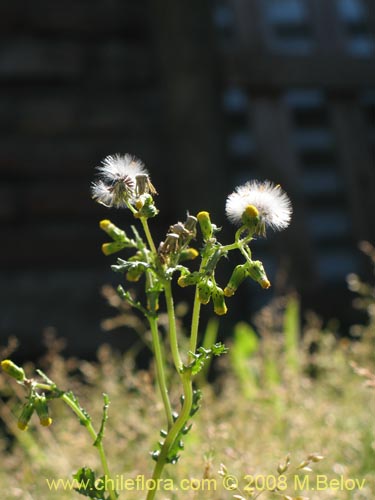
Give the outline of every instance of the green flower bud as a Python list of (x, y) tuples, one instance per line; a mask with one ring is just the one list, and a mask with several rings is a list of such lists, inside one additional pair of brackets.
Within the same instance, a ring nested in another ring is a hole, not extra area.
[(207, 274), (205, 275), (210, 275), (214, 272), (217, 265), (222, 256), (225, 255), (220, 248), (217, 248), (209, 259), (203, 271)]
[(107, 233), (114, 241), (119, 242), (125, 241), (127, 239), (126, 234), (123, 230), (120, 229), (116, 226), (110, 221), (105, 219), (105, 220), (100, 221), (99, 225), (101, 229)]
[(253, 261), (251, 265), (250, 263), (248, 267), (249, 276), (255, 281), (260, 284), (262, 288), (267, 289), (271, 286), (261, 261)]
[(150, 194), (143, 194), (136, 201), (135, 205), (138, 211), (134, 216), (137, 218), (150, 218), (154, 217), (158, 214), (158, 210), (154, 204), (154, 200)]
[(212, 294), (212, 298), (214, 306), (214, 312), (218, 315), (223, 315), (227, 313), (227, 308), (225, 303), (224, 294), (223, 290), (219, 287), (217, 287), (213, 290)]
[(202, 211), (197, 214), (197, 217), (200, 227), (204, 240), (208, 240), (212, 237), (213, 233), (213, 227), (211, 222), (209, 213), (205, 211)]
[(183, 274), (178, 278), (177, 282), (179, 286), (184, 288), (185, 287), (189, 286), (194, 285), (197, 283), (200, 278), (200, 277), (199, 273), (195, 272), (187, 274)]
[(101, 248), (104, 255), (108, 256), (121, 250), (126, 247), (126, 243), (125, 242), (117, 241), (112, 241), (114, 242), (106, 243), (102, 244)]
[(1, 367), (3, 371), (18, 381), (23, 381), (25, 378), (25, 373), (22, 367), (20, 367), (8, 359), (1, 361)]
[(237, 265), (234, 269), (227, 285), (224, 290), (224, 294), (227, 298), (233, 296), (237, 289), (247, 276), (249, 276), (248, 269), (248, 264), (243, 264), (241, 265)]
[(24, 404), (21, 413), (18, 420), (17, 425), (20, 430), (25, 430), (28, 428), (28, 424), (31, 418), (35, 408), (34, 407), (34, 401), (29, 400), (28, 402)]
[(199, 251), (194, 248), (189, 247), (181, 251), (179, 259), (179, 262), (182, 262), (188, 260), (193, 260), (199, 256)]
[(207, 280), (203, 281), (200, 281), (197, 288), (198, 292), (198, 297), (199, 301), (203, 304), (208, 304), (210, 300), (213, 289), (213, 284), (211, 280)]
[(134, 282), (138, 282), (145, 270), (145, 266), (141, 264), (137, 264), (139, 265), (134, 265), (128, 270), (126, 274), (126, 279), (129, 281)]
[(52, 423), (52, 419), (49, 415), (49, 411), (48, 407), (47, 400), (44, 394), (40, 396), (38, 395), (35, 399), (34, 406), (35, 404), (35, 409), (38, 415), (40, 422), (41, 425), (47, 427), (51, 425)]
[(147, 295), (147, 309), (154, 312), (158, 311), (159, 307), (159, 292), (148, 292)]

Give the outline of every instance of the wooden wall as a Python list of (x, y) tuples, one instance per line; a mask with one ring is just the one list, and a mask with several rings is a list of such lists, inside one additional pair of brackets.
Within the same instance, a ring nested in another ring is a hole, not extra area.
[[(289, 231), (257, 247), (273, 270), (282, 262), (288, 275), (286, 288), (296, 286), (315, 307), (329, 288), (345, 289), (345, 271), (364, 269), (355, 246), (359, 239), (375, 240), (374, 214), (374, 137), (375, 71), (373, 47), (374, 20), (369, 7), (372, 1), (330, 2), (319, 0), (229, 0), (177, 2), (170, 0), (106, 0), (79, 0), (62, 2), (5, 0), (0, 5), (0, 218), (2, 229), (0, 273), (0, 342), (10, 335), (19, 336), (25, 352), (39, 352), (41, 332), (50, 325), (67, 338), (73, 352), (92, 353), (100, 342), (107, 339), (123, 349), (131, 339), (120, 334), (104, 334), (99, 327), (100, 320), (111, 313), (100, 296), (100, 287), (104, 282), (116, 281), (99, 249), (103, 237), (97, 226), (98, 219), (109, 216), (117, 222), (126, 224), (132, 221), (127, 213), (111, 213), (91, 201), (89, 189), (95, 167), (106, 154), (132, 152), (145, 161), (158, 188), (161, 213), (155, 229), (161, 238), (169, 224), (203, 208), (211, 211), (220, 224), (224, 224), (223, 208), (225, 196), (237, 183), (252, 177), (269, 178), (282, 183), (293, 199), (295, 218)], [(253, 287), (237, 312), (249, 317), (258, 300)], [(343, 302), (338, 301), (332, 313), (340, 312)]]

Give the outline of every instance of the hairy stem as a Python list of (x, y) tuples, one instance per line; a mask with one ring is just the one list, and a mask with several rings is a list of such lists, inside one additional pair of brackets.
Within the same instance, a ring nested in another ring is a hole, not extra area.
[(200, 304), (198, 293), (198, 289), (196, 286), (194, 301), (193, 309), (191, 326), (190, 343), (190, 351), (189, 358), (189, 362), (192, 361), (192, 354), (194, 354), (196, 350), (197, 346), (198, 337), (198, 333), (200, 314), (201, 302)]
[(142, 224), (145, 235), (150, 249), (155, 256), (157, 255), (157, 251), (151, 234), (148, 224), (148, 222), (147, 218), (143, 217), (140, 218)]
[[(184, 391), (184, 402), (180, 414), (174, 423), (165, 439), (156, 464), (154, 469), (152, 479), (156, 482), (153, 484), (157, 485), (158, 481), (167, 462), (168, 454), (170, 449), (189, 418), (193, 401), (193, 391), (190, 371), (182, 374), (182, 379)], [(149, 490), (147, 495), (146, 500), (153, 500), (155, 496), (157, 489)]]
[(168, 424), (168, 429), (172, 428), (173, 422), (172, 411), (170, 402), (166, 383), (164, 365), (164, 361), (159, 337), (159, 333), (157, 323), (157, 318), (153, 316), (149, 315), (148, 318), (151, 330), (154, 353), (156, 365), (156, 375), (164, 406)]
[(174, 364), (176, 369), (180, 375), (183, 367), (183, 365), (179, 352), (177, 335), (175, 314), (174, 309), (174, 305), (171, 287), (171, 282), (167, 279), (164, 284), (164, 290), (169, 323), (169, 338), (172, 355)]

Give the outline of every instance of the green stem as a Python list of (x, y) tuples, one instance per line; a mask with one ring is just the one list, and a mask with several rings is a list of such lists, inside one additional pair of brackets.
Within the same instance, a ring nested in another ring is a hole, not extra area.
[(162, 353), (157, 322), (157, 318), (148, 314), (148, 319), (150, 326), (151, 330), (154, 353), (156, 364), (156, 375), (164, 406), (168, 423), (168, 430), (172, 427), (173, 423), (172, 410), (168, 394), (168, 391), (166, 383), (164, 367), (164, 361)]
[(229, 244), (221, 247), (221, 250), (223, 253), (226, 252), (233, 250), (238, 249), (238, 242), (234, 242), (233, 244)]
[(174, 304), (172, 295), (171, 284), (170, 280), (165, 280), (164, 287), (164, 291), (169, 323), (169, 338), (173, 361), (176, 369), (180, 375), (183, 368), (183, 364), (180, 357), (178, 345), (176, 326), (176, 322), (174, 308)]
[(140, 218), (146, 237), (147, 241), (149, 245), (150, 249), (155, 256), (157, 255), (157, 251), (148, 225), (148, 221), (146, 218), (142, 217)]
[[(164, 441), (161, 451), (154, 469), (152, 479), (157, 483), (167, 462), (168, 454), (170, 449), (189, 418), (193, 401), (193, 391), (190, 371), (182, 374), (182, 379), (184, 391), (184, 402), (180, 414), (173, 425)], [(146, 500), (153, 500), (157, 490), (156, 488), (152, 490), (149, 490), (147, 495)]]
[[(61, 398), (73, 411), (77, 415), (80, 420), (85, 426), (94, 442), (96, 441), (98, 436), (91, 423), (91, 422), (75, 402), (70, 399), (66, 394), (62, 394)], [(105, 476), (110, 480), (111, 476), (108, 465), (103, 445), (101, 440), (99, 440), (96, 445), (100, 458)], [(112, 488), (111, 481), (108, 481), (108, 489), (109, 495), (111, 500), (116, 500), (117, 496), (115, 490)]]
[[(190, 345), (190, 353), (195, 353), (197, 347), (198, 333), (200, 315), (201, 303), (199, 300), (198, 291), (198, 287), (196, 287), (193, 309), (191, 326)], [(192, 360), (192, 354), (189, 354), (189, 362), (193, 361)]]

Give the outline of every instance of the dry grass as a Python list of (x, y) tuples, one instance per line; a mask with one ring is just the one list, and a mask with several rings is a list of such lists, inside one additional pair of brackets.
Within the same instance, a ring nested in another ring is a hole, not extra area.
[[(318, 324), (312, 321), (307, 328), (298, 352), (300, 365), (297, 371), (287, 367), (281, 339), (263, 340), (263, 345), (270, 341), (275, 354), (273, 362), (280, 378), (277, 384), (259, 376), (254, 396), (249, 398), (243, 385), (233, 373), (229, 355), (221, 359), (218, 368), (219, 375), (214, 385), (205, 385), (202, 407), (194, 421), (194, 429), (187, 437), (180, 461), (176, 466), (168, 466), (167, 476), (178, 480), (184, 478), (214, 478), (217, 482), (217, 491), (160, 492), (159, 499), (190, 499), (205, 498), (213, 500), (229, 499), (239, 492), (230, 492), (221, 487), (222, 479), (218, 473), (221, 462), (240, 479), (249, 474), (275, 475), (277, 466), (287, 453), (291, 454), (292, 464), (296, 465), (310, 453), (317, 452), (326, 457), (313, 467), (312, 478), (318, 473), (331, 478), (339, 477), (365, 479), (365, 488), (354, 491), (326, 489), (304, 492), (310, 499), (369, 500), (375, 493), (373, 416), (374, 412), (374, 391), (359, 375), (374, 372), (373, 348), (374, 336), (372, 326), (364, 331), (360, 341), (337, 340), (330, 332), (320, 332)], [(98, 363), (81, 360), (64, 360), (52, 346), (46, 360), (49, 375), (60, 387), (73, 389), (96, 423), (101, 422), (101, 392), (109, 393), (112, 402), (105, 438), (105, 443), (113, 473), (134, 479), (140, 474), (149, 477), (154, 466), (148, 452), (155, 447), (159, 430), (163, 425), (163, 409), (155, 389), (154, 371), (136, 371), (130, 355), (121, 357), (103, 345), (98, 354)], [(100, 470), (100, 465), (89, 438), (69, 409), (59, 399), (51, 404), (54, 422), (50, 429), (40, 428), (36, 418), (27, 433), (16, 429), (17, 414), (23, 395), (22, 388), (1, 376), (0, 391), (6, 403), (1, 405), (1, 416), (5, 424), (0, 440), (2, 498), (32, 500), (80, 498), (75, 492), (49, 491), (45, 478), (69, 478), (83, 464)], [(249, 369), (261, 374), (265, 345), (249, 361)], [(122, 498), (144, 499), (144, 492), (122, 492)], [(293, 482), (290, 478), (286, 494), (295, 497), (303, 492), (293, 491)], [(271, 493), (263, 493), (262, 498), (281, 498)], [(177, 408), (179, 394), (172, 394)], [(30, 365), (25, 367), (29, 374), (34, 368)], [(246, 478), (239, 484), (246, 487)]]

